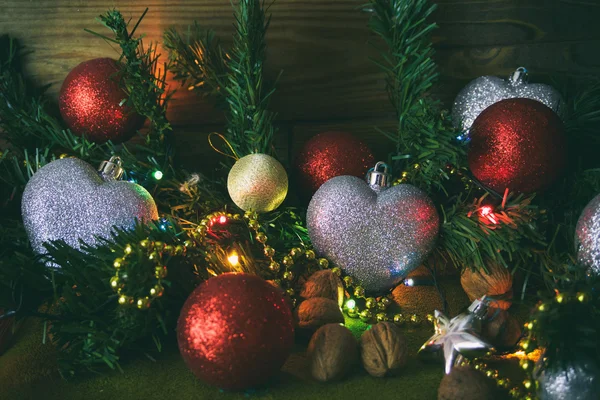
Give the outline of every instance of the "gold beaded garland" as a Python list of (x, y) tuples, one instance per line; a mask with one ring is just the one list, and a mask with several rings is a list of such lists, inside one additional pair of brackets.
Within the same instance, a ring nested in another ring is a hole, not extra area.
[[(314, 250), (297, 247), (292, 248), (288, 253), (282, 257), (278, 257), (275, 249), (268, 244), (268, 235), (263, 231), (259, 220), (259, 216), (256, 212), (250, 211), (246, 211), (243, 215), (220, 212), (215, 212), (206, 216), (205, 218), (201, 220), (198, 226), (190, 235), (193, 240), (194, 245), (201, 245), (205, 244), (206, 237), (212, 226), (218, 223), (222, 225), (229, 219), (237, 221), (245, 220), (246, 223), (256, 241), (263, 246), (262, 251), (267, 260), (267, 268), (269, 273), (274, 275), (279, 279), (273, 279), (280, 282), (282, 288), (292, 299), (292, 304), (296, 304), (295, 293), (293, 286), (297, 276), (292, 270), (303, 258), (310, 261), (314, 261), (320, 269), (329, 268), (329, 260), (322, 258), (317, 259)], [(206, 261), (210, 263), (210, 257), (206, 257)], [(341, 270), (339, 270), (338, 274), (341, 275)]]
[(109, 283), (112, 289), (119, 294), (118, 303), (123, 306), (134, 304), (140, 309), (148, 309), (154, 299), (163, 296), (164, 292), (164, 288), (161, 281), (166, 278), (168, 273), (167, 268), (162, 261), (164, 256), (183, 255), (188, 247), (192, 247), (196, 244), (191, 241), (187, 240), (181, 245), (174, 246), (158, 241), (152, 241), (149, 239), (143, 239), (138, 244), (140, 248), (149, 253), (147, 258), (155, 264), (154, 270), (155, 284), (148, 291), (149, 296), (134, 298), (124, 293), (127, 274), (123, 269), (127, 264), (127, 260), (133, 253), (133, 245), (127, 244), (123, 249), (123, 256), (115, 258), (113, 265), (116, 274), (110, 279)]

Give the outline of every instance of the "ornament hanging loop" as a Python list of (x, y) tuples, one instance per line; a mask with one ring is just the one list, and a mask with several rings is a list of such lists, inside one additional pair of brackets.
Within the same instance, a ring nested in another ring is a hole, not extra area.
[(527, 69), (524, 67), (520, 67), (516, 69), (514, 73), (513, 73), (509, 76), (508, 81), (514, 86), (526, 83), (528, 75)]
[[(213, 132), (209, 134), (208, 139), (209, 144), (212, 149), (218, 153), (230, 158), (234, 159), (236, 161), (240, 159), (240, 158), (235, 151), (233, 147), (230, 143), (225, 137), (225, 136), (221, 134), (216, 132)], [(228, 148), (231, 154), (228, 154), (221, 150), (220, 150), (213, 144), (212, 139), (213, 136), (216, 136), (220, 138), (225, 144)]]
[(123, 168), (121, 167), (122, 163), (120, 157), (116, 156), (112, 156), (108, 161), (104, 161), (99, 165), (98, 171), (100, 175), (104, 181), (115, 181), (120, 180), (124, 172)]
[[(381, 188), (386, 188), (390, 186), (391, 182), (391, 174), (387, 171), (389, 171), (388, 165), (381, 161), (376, 163), (375, 167), (369, 170), (367, 174), (366, 179), (367, 183), (372, 187)], [(383, 171), (380, 170), (383, 169)]]

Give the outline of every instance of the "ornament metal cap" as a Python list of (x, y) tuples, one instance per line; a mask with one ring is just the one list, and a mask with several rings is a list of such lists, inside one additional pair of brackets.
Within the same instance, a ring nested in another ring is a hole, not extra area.
[(526, 82), (527, 80), (528, 72), (527, 74), (527, 69), (524, 67), (520, 67), (516, 69), (514, 73), (513, 73), (509, 76), (508, 80), (513, 86), (521, 84)]
[[(366, 180), (368, 184), (372, 187), (382, 188), (386, 188), (390, 186), (391, 182), (391, 174), (387, 172), (389, 169), (388, 165), (381, 161), (376, 163), (375, 167), (369, 170), (366, 176)], [(383, 167), (383, 171), (378, 170)]]
[(489, 306), (489, 299), (485, 295), (480, 299), (475, 299), (469, 307), (468, 306), (468, 311), (473, 314), (476, 318), (480, 319), (484, 318), (488, 310)]
[(120, 179), (124, 172), (123, 168), (121, 167), (122, 163), (120, 157), (116, 156), (112, 156), (108, 161), (104, 161), (99, 165), (98, 171), (100, 175), (104, 181), (115, 181)]

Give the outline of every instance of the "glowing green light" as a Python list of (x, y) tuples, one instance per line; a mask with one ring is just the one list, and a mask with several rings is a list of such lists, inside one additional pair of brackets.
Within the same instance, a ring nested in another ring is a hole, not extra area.
[(346, 307), (350, 310), (354, 309), (356, 305), (355, 300), (351, 299), (346, 302)]
[(158, 170), (156, 170), (153, 174), (154, 179), (158, 180), (162, 179), (163, 175), (162, 171)]

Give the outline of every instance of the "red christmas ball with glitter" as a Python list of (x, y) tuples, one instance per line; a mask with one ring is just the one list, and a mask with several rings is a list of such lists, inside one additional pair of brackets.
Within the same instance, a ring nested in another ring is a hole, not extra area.
[(531, 99), (517, 98), (500, 101), (485, 109), (474, 122), (470, 131), (470, 145), (468, 156), (469, 166), (475, 178), (488, 187), (500, 193), (507, 188), (512, 192), (529, 193), (547, 188), (559, 177), (566, 165), (566, 140), (563, 123), (555, 112), (540, 102)]
[(118, 81), (119, 68), (117, 62), (109, 58), (98, 58), (78, 64), (67, 76), (62, 85), (59, 97), (59, 106), (61, 114), (69, 129), (78, 136), (84, 136), (91, 141), (97, 143), (103, 143), (109, 140), (115, 143), (123, 142), (131, 138), (144, 122), (144, 118), (136, 113), (129, 107), (123, 104), (126, 95)]
[(189, 297), (183, 307), (179, 318), (177, 332), (180, 352), (187, 365), (198, 378), (219, 388), (239, 390), (257, 386), (265, 383), (280, 370), (290, 353), (293, 344), (294, 336), (292, 313), (281, 291), (257, 276), (248, 274), (226, 273), (210, 279), (199, 286)]
[(296, 160), (296, 165), (300, 182), (305, 190), (309, 191), (312, 196), (320, 186), (328, 180), (334, 177), (344, 175), (350, 175), (363, 178), (375, 162), (372, 152), (365, 144), (349, 133), (332, 131), (319, 134), (309, 140), (303, 147)]

